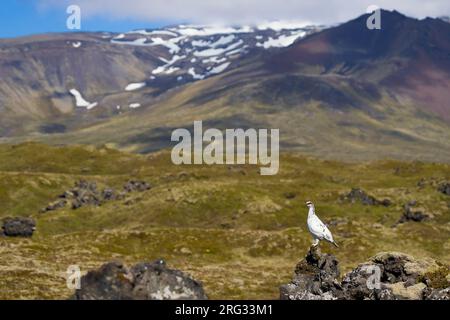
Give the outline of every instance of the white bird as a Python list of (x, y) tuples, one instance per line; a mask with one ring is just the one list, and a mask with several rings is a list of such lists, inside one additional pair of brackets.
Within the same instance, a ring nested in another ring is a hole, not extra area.
[(309, 209), (308, 215), (307, 222), (308, 229), (312, 236), (313, 236), (314, 240), (313, 246), (317, 246), (321, 240), (325, 240), (329, 242), (338, 247), (337, 243), (334, 240), (332, 235), (330, 231), (327, 227), (319, 218), (315, 213), (314, 204), (310, 201), (306, 201), (306, 205)]

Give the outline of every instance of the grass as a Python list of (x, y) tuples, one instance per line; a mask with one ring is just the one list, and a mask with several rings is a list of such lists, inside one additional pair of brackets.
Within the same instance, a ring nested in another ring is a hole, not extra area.
[[(290, 281), (296, 263), (303, 257), (311, 242), (306, 226), (305, 200), (314, 200), (319, 217), (328, 222), (340, 249), (322, 243), (323, 251), (336, 254), (344, 272), (381, 251), (401, 251), (417, 257), (431, 257), (446, 265), (450, 264), (450, 197), (437, 192), (438, 183), (450, 180), (450, 166), (446, 164), (392, 161), (349, 163), (319, 160), (293, 153), (281, 154), (279, 175), (261, 177), (256, 166), (176, 166), (171, 163), (169, 153), (164, 151), (147, 155), (128, 154), (104, 147), (71, 146), (55, 147), (33, 143), (19, 145), (0, 145), (0, 216), (33, 216), (37, 221), (37, 231), (31, 239), (0, 238), (0, 299), (65, 299), (73, 293), (66, 288), (65, 273), (69, 265), (78, 264), (84, 272), (114, 259), (120, 259), (128, 263), (164, 258), (171, 267), (181, 269), (202, 282), (210, 298), (276, 299), (279, 285)], [(99, 207), (86, 207), (76, 210), (66, 208), (42, 214), (38, 211), (80, 179), (98, 182), (99, 188), (108, 186), (118, 189), (130, 178), (148, 181), (154, 186), (150, 191), (132, 193), (122, 200), (108, 202)], [(353, 187), (359, 187), (379, 199), (389, 198), (393, 204), (389, 207), (344, 203), (340, 197)], [(410, 222), (392, 228), (401, 215), (404, 203), (414, 199), (434, 217), (430, 221), (419, 223)]]

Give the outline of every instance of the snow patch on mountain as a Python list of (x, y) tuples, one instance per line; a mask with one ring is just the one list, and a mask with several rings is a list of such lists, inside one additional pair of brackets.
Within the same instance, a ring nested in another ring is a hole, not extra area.
[(221, 26), (197, 26), (191, 25), (187, 26), (181, 25), (176, 28), (172, 28), (168, 30), (170, 30), (186, 36), (206, 36), (222, 34), (245, 33), (249, 33), (253, 31), (252, 27), (244, 26), (237, 28)]
[(263, 43), (257, 43), (256, 46), (261, 47), (265, 47), (263, 48), (268, 49), (274, 47), (285, 47), (289, 46), (294, 43), (297, 39), (305, 36), (307, 32), (302, 32), (298, 33), (295, 33), (289, 36), (283, 35), (277, 38), (275, 38), (269, 37), (269, 39)]
[(167, 73), (168, 70), (172, 70), (172, 71), (168, 73), (172, 73), (173, 72), (173, 68), (171, 69), (170, 67), (178, 61), (186, 58), (186, 56), (182, 56), (174, 55), (171, 60), (168, 60), (164, 58), (160, 57), (160, 61), (161, 60), (166, 63), (165, 64), (161, 66), (158, 67), (152, 71), (152, 75), (153, 74)]
[(132, 91), (140, 89), (144, 87), (145, 87), (146, 83), (145, 82), (141, 82), (139, 83), (131, 83), (126, 86), (125, 90), (128, 91)]
[(194, 56), (201, 57), (206, 57), (217, 56), (229, 51), (230, 51), (243, 44), (243, 42), (244, 41), (240, 40), (235, 43), (225, 48), (210, 48), (202, 51), (198, 51), (194, 52)]
[[(157, 50), (161, 63), (152, 70), (150, 79), (157, 84), (160, 79), (165, 86), (173, 80), (174, 85), (181, 80), (188, 81), (195, 81), (219, 74), (231, 68), (234, 62), (254, 50), (269, 50), (273, 48), (286, 47), (293, 44), (298, 39), (321, 29), (322, 27), (305, 26), (302, 22), (291, 22), (275, 21), (252, 26), (211, 26), (181, 25), (154, 30), (142, 29), (120, 34), (109, 40), (111, 43), (127, 45), (151, 47), (157, 46), (162, 48)], [(127, 91), (137, 90), (141, 87), (130, 86)]]
[(209, 74), (217, 74), (221, 73), (227, 69), (230, 64), (230, 62), (228, 62), (223, 64), (222, 64), (216, 67), (213, 67), (209, 72)]
[(277, 31), (287, 30), (300, 29), (304, 28), (308, 26), (309, 25), (304, 22), (298, 21), (267, 21), (269, 22), (264, 22), (257, 25), (257, 29), (260, 30), (270, 30)]
[(167, 40), (157, 37), (158, 38), (152, 38), (152, 42), (151, 45), (160, 45), (164, 46), (168, 48), (171, 54), (177, 53), (180, 51), (180, 47), (176, 44), (180, 39), (181, 38), (175, 38)]
[(197, 80), (201, 80), (205, 78), (205, 77), (206, 76), (202, 75), (196, 73), (194, 68), (192, 66), (190, 69), (189, 67), (188, 73), (191, 75), (193, 79)]
[(97, 106), (99, 104), (96, 102), (92, 103), (85, 100), (79, 91), (75, 89), (70, 89), (69, 91), (75, 98), (75, 103), (77, 107), (82, 107), (87, 109), (88, 110), (89, 110)]

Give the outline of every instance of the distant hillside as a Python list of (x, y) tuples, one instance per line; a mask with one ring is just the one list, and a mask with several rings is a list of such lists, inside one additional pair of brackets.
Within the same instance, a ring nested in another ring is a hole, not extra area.
[[(367, 14), (332, 28), (283, 26), (236, 27), (229, 29), (188, 26), (169, 27), (161, 30), (139, 30), (122, 34), (91, 34), (51, 35), (0, 41), (0, 70), (7, 75), (0, 88), (0, 125), (4, 141), (13, 142), (33, 140), (54, 144), (109, 144), (118, 148), (145, 153), (169, 147), (171, 130), (180, 127), (191, 127), (194, 120), (204, 119), (205, 125), (221, 128), (251, 127), (280, 128), (282, 151), (293, 150), (325, 158), (348, 160), (379, 159), (388, 158), (448, 162), (450, 158), (450, 58), (450, 25), (439, 19), (412, 19), (397, 12), (382, 11), (382, 30), (368, 30), (366, 26)], [(11, 52), (19, 52), (18, 58), (12, 58)]]

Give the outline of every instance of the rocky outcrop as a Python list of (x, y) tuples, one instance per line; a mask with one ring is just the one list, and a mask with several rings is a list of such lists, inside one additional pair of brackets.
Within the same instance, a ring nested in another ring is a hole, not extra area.
[(363, 190), (359, 188), (352, 188), (352, 189), (349, 193), (342, 196), (341, 197), (342, 200), (345, 201), (352, 203), (360, 202), (364, 205), (373, 205), (371, 206), (378, 205), (387, 206), (391, 205), (391, 201), (388, 199), (379, 200), (374, 197), (369, 195)]
[(433, 216), (431, 214), (426, 212), (425, 208), (419, 207), (417, 207), (417, 205), (416, 201), (410, 201), (404, 206), (404, 210), (403, 214), (398, 222), (399, 223), (404, 223), (410, 221), (417, 222), (421, 222), (429, 219)]
[(35, 219), (23, 217), (16, 217), (12, 218), (5, 218), (3, 221), (2, 230), (0, 234), (11, 237), (31, 237), (36, 228), (36, 224), (34, 220)]
[(332, 254), (321, 254), (319, 247), (311, 247), (305, 258), (298, 263), (295, 269), (295, 274), (292, 283), (280, 287), (280, 298), (283, 300), (334, 300), (341, 296), (341, 287), (337, 280), (340, 274), (338, 261)]
[(124, 184), (122, 191), (117, 191), (111, 188), (107, 187), (100, 191), (99, 191), (95, 182), (90, 182), (85, 180), (76, 181), (74, 188), (67, 190), (59, 196), (59, 199), (49, 204), (40, 211), (42, 213), (59, 209), (67, 206), (68, 204), (73, 210), (86, 206), (99, 206), (108, 201), (119, 200), (124, 199), (127, 193), (140, 192), (151, 189), (151, 185), (144, 181), (131, 180)]
[(339, 263), (333, 255), (319, 253), (319, 249), (311, 248), (305, 258), (298, 263), (292, 283), (280, 287), (280, 298), (292, 300), (334, 300), (338, 299), (351, 300), (367, 299), (372, 300), (415, 300), (430, 299), (449, 300), (450, 284), (448, 280), (449, 270), (448, 266), (443, 266), (430, 259), (419, 260), (405, 254), (393, 252), (377, 254), (367, 262), (361, 264), (347, 274), (339, 282)]
[(188, 300), (203, 300), (207, 298), (202, 286), (198, 281), (192, 279), (180, 271), (169, 269), (163, 260), (159, 260), (152, 263), (140, 263), (129, 268), (119, 262), (111, 262), (104, 265), (97, 270), (91, 271), (81, 278), (81, 288), (76, 291), (74, 298), (78, 300)]
[(450, 300), (450, 288), (446, 288), (444, 289), (439, 289), (431, 290), (427, 289), (428, 294), (426, 294), (425, 300)]

